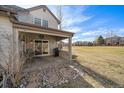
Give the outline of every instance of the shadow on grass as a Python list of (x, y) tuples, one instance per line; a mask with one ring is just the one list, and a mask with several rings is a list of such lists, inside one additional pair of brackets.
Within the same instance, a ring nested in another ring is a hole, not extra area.
[(98, 73), (97, 73), (89, 68), (80, 64), (78, 61), (73, 61), (74, 66), (75, 65), (79, 65), (77, 66), (80, 67), (82, 70), (83, 71), (87, 73), (87, 74), (91, 76), (96, 80), (100, 82), (104, 87), (109, 88), (120, 88), (124, 87), (124, 86), (122, 86), (119, 84), (118, 84), (115, 82), (102, 75)]

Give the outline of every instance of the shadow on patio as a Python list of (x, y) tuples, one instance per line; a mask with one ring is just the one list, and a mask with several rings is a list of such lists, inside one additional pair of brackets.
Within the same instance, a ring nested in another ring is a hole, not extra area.
[(27, 70), (33, 71), (34, 70), (38, 70), (39, 69), (40, 70), (48, 67), (55, 66), (62, 64), (64, 64), (68, 63), (68, 61), (60, 57), (46, 56), (48, 57), (41, 56), (43, 57), (34, 57), (31, 62), (29, 62), (25, 63), (24, 68), (24, 70), (29, 71)]

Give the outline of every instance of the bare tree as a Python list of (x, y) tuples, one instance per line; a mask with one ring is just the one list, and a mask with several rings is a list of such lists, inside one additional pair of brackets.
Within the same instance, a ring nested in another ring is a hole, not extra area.
[[(20, 55), (13, 52), (13, 44), (16, 42), (13, 42), (13, 35), (10, 34), (3, 30), (4, 31), (0, 31), (0, 68), (2, 72), (3, 82), (2, 80), (2, 84), (3, 86), (1, 87), (8, 87), (7, 82), (8, 79), (10, 79), (12, 83), (13, 87), (16, 87), (17, 83), (18, 85), (19, 79), (20, 81), (22, 67), (26, 59), (24, 56), (25, 55)], [(18, 60), (14, 60), (14, 57), (17, 56), (17, 54), (19, 59)], [(16, 66), (13, 65), (16, 64)], [(7, 43), (5, 44), (2, 43)]]

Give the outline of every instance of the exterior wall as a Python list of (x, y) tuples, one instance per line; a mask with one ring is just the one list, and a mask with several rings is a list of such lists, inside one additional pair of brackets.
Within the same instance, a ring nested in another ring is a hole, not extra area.
[(13, 37), (12, 39), (13, 33), (13, 31), (12, 24), (9, 19), (9, 18), (4, 16), (0, 16), (0, 64), (2, 64), (5, 68), (8, 62), (9, 64), (10, 60), (12, 63), (12, 43), (13, 39), (12, 41)]
[(48, 21), (48, 27), (58, 29), (58, 25), (57, 21), (47, 10), (47, 8), (45, 12), (44, 13), (43, 8), (35, 10), (28, 12), (30, 13), (26, 12), (19, 12), (18, 15), (18, 20), (22, 22), (33, 23), (34, 22), (34, 18), (39, 18), (43, 20), (44, 19)]
[(124, 37), (115, 36), (111, 38), (106, 38), (105, 40), (105, 44), (108, 45), (124, 45)]
[(31, 15), (27, 12), (18, 12), (18, 17), (17, 15), (18, 20), (22, 22), (33, 23), (33, 21)]
[(48, 27), (58, 29), (58, 25), (57, 21), (47, 10), (47, 8), (45, 12), (44, 13), (43, 8), (36, 10), (30, 12), (30, 13), (33, 18), (39, 18), (44, 19), (48, 21)]
[(122, 38), (119, 40), (119, 45), (124, 45), (124, 37), (120, 37)]
[(56, 38), (52, 36), (46, 36), (45, 39), (47, 40), (48, 38), (49, 42), (50, 55), (53, 55), (53, 49), (57, 47), (57, 45)]

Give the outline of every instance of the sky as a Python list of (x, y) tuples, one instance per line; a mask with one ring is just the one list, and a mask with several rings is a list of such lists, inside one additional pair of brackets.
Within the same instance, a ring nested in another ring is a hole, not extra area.
[[(67, 31), (74, 32), (75, 34), (73, 38), (73, 42), (78, 41), (94, 41), (98, 36), (102, 35), (104, 37), (109, 37), (111, 32), (113, 36), (114, 35), (124, 36), (124, 4), (123, 6), (117, 5), (80, 5), (63, 5), (62, 8), (62, 29)], [(48, 7), (57, 17), (57, 6), (53, 5), (48, 6)], [(28, 8), (34, 6), (32, 5), (22, 6), (20, 7)]]

